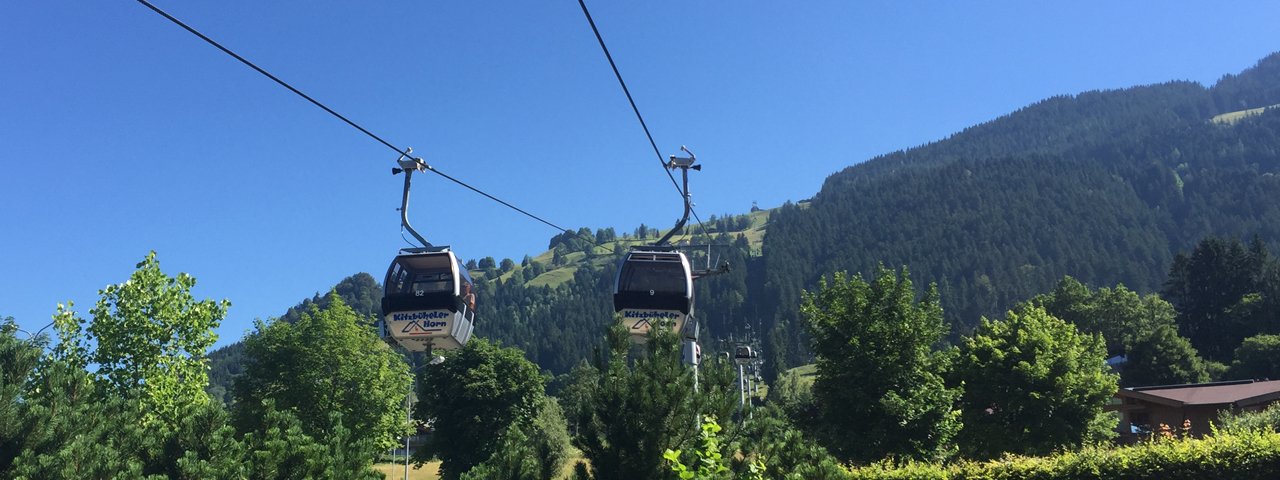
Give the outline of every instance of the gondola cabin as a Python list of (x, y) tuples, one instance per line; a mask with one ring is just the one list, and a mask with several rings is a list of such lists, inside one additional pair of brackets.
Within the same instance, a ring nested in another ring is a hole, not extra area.
[(649, 330), (657, 326), (668, 328), (673, 332), (680, 332), (684, 327), (686, 321), (693, 313), (693, 300), (694, 294), (692, 273), (688, 259), (684, 254), (671, 248), (655, 247), (645, 247), (630, 250), (620, 264), (614, 296), (615, 311), (620, 313), (623, 324), (628, 330), (633, 341), (642, 343), (646, 340)]
[(382, 324), (384, 337), (394, 341), (410, 351), (449, 350), (461, 348), (470, 339), (474, 325), (475, 305), (474, 282), (456, 255), (446, 248), (404, 249), (389, 266), (384, 282), (384, 295), (382, 301), (384, 320)]
[(739, 365), (747, 365), (753, 363), (758, 357), (757, 353), (749, 346), (738, 346), (736, 349), (734, 358), (736, 363)]

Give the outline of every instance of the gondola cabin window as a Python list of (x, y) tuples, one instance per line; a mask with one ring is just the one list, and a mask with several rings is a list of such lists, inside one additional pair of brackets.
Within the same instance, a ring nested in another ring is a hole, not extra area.
[(423, 296), (430, 293), (452, 292), (453, 283), (451, 276), (447, 273), (431, 273), (416, 275), (412, 287), (412, 291), (415, 296)]

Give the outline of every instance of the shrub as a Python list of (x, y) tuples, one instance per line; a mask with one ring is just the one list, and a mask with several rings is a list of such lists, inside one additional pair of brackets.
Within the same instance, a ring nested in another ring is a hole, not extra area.
[(1013, 480), (1029, 479), (1044, 480), (1069, 479), (1140, 479), (1165, 480), (1218, 478), (1239, 480), (1280, 478), (1280, 434), (1268, 431), (1247, 430), (1233, 433), (1222, 432), (1202, 439), (1161, 440), (1120, 448), (1089, 447), (1077, 452), (1062, 453), (1044, 457), (1007, 456), (1000, 459), (984, 462), (963, 461), (948, 465), (914, 462), (895, 464), (888, 461), (851, 470), (853, 479), (990, 479)]

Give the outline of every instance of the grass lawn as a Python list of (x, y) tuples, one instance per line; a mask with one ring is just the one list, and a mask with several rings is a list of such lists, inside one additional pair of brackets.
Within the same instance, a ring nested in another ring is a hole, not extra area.
[[(410, 465), (408, 480), (435, 480), (439, 478), (438, 471), (440, 461), (425, 463), (421, 469), (415, 469), (412, 463)], [(374, 464), (374, 469), (385, 474), (388, 480), (404, 480), (404, 464), (382, 463)]]

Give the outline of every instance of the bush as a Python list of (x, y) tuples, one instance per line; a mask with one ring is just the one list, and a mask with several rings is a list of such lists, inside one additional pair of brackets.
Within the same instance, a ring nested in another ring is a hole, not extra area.
[(1280, 478), (1280, 433), (1253, 430), (1234, 433), (1222, 433), (1201, 439), (1162, 440), (1121, 448), (1089, 447), (1080, 451), (1044, 457), (1007, 456), (997, 460), (982, 462), (960, 462), (948, 465), (913, 462), (898, 464), (885, 462), (851, 470), (853, 479), (992, 479), (1011, 480), (1028, 479), (1045, 480), (1068, 479), (1149, 479), (1155, 480), (1202, 479), (1230, 479), (1239, 480)]
[(1280, 432), (1280, 404), (1272, 404), (1262, 411), (1256, 412), (1233, 413), (1224, 410), (1220, 415), (1216, 427), (1218, 432), (1233, 433), (1240, 433), (1250, 431), (1259, 431)]

